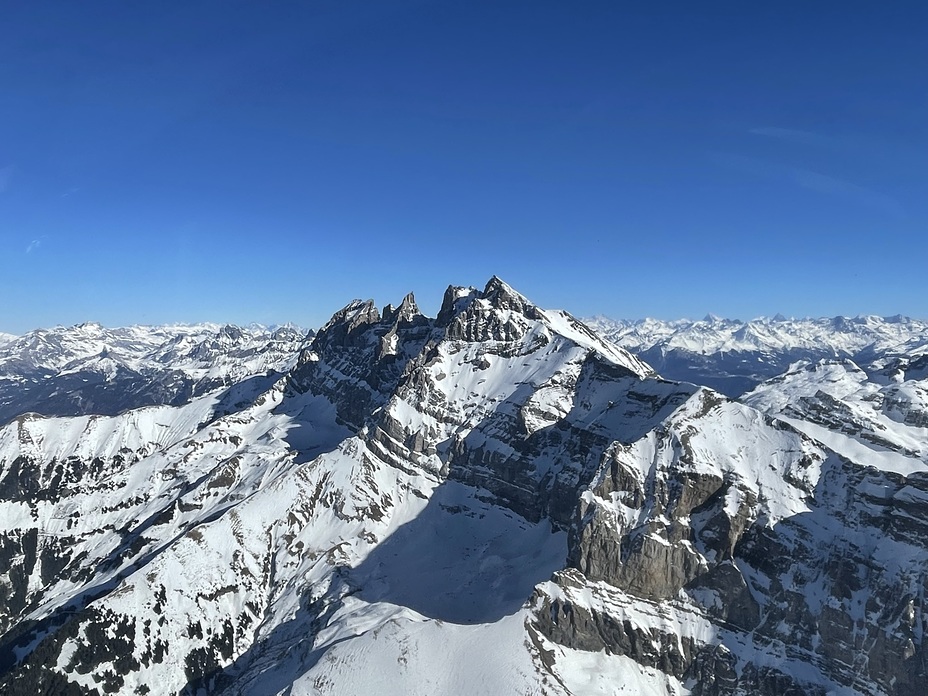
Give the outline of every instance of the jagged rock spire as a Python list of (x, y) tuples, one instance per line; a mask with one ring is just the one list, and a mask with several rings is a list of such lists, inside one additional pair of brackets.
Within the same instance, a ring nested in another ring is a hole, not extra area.
[(458, 311), (468, 304), (470, 300), (477, 296), (478, 292), (474, 287), (464, 287), (449, 285), (444, 294), (442, 304), (435, 323), (437, 327), (445, 327), (449, 325)]
[(390, 322), (409, 322), (421, 314), (415, 299), (414, 295), (411, 291), (403, 299), (398, 307), (394, 307), (392, 304), (388, 304), (383, 311), (383, 320)]

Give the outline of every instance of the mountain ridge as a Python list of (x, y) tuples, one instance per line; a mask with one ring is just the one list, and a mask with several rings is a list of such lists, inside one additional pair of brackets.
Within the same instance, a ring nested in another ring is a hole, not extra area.
[(412, 296), (380, 310), (372, 302), (352, 301), (304, 345), (284, 372), (246, 378), (175, 405), (152, 406), (111, 416), (21, 417), (0, 428), (0, 663), (0, 687), (10, 693), (359, 694), (591, 694), (627, 686), (638, 694), (870, 694), (915, 696), (928, 673), (923, 600), (928, 567), (928, 457), (925, 390), (918, 356), (873, 376), (847, 361), (807, 362), (738, 402), (703, 386), (665, 379), (629, 352), (600, 338), (567, 313), (540, 309), (496, 277), (482, 289), (449, 287), (437, 317), (422, 316)]
[(108, 329), (96, 323), (82, 323), (74, 326), (35, 330), (0, 346), (0, 424), (27, 412), (58, 416), (91, 414), (112, 415), (130, 409), (149, 405), (170, 404), (178, 405), (193, 396), (261, 374), (285, 371), (293, 361), (307, 334), (291, 325), (272, 329), (213, 324), (141, 326)]
[(624, 347), (668, 377), (710, 386), (732, 397), (737, 397), (764, 381), (786, 371), (791, 364), (801, 360), (812, 361), (847, 357), (872, 372), (885, 369), (894, 361), (928, 354), (928, 322), (896, 316), (886, 318), (867, 315), (853, 318), (841, 317), (810, 319), (791, 319), (763, 318), (747, 321), (725, 319), (664, 321), (651, 319), (628, 321), (597, 317), (589, 321), (592, 328), (608, 339)]

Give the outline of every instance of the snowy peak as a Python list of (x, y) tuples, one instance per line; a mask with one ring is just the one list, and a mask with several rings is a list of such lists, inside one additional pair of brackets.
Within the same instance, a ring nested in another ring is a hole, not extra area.
[[(441, 308), (436, 319), (436, 327), (446, 327), (456, 318), (468, 312), (471, 317), (481, 314), (488, 315), (495, 313), (499, 315), (510, 313), (520, 315), (526, 319), (538, 319), (538, 308), (525, 297), (498, 277), (493, 275), (482, 292), (472, 287), (449, 286), (445, 292)], [(460, 331), (460, 321), (459, 328), (452, 332), (453, 336)], [(496, 340), (511, 340), (500, 337)]]
[[(283, 371), (243, 372), (232, 384), (201, 382), (204, 394), (112, 416), (20, 417), (0, 429), (0, 689), (3, 693), (293, 694), (487, 695), (525, 693), (565, 696), (626, 691), (657, 696), (825, 693), (922, 696), (925, 681), (928, 556), (928, 392), (918, 378), (926, 356), (914, 352), (875, 371), (843, 357), (797, 363), (738, 402), (705, 387), (667, 380), (563, 311), (542, 310), (496, 277), (483, 288), (449, 288), (437, 319), (422, 316), (412, 296), (380, 310), (369, 300), (346, 304)], [(278, 341), (256, 329), (217, 326), (159, 343), (164, 368), (261, 364)], [(695, 322), (695, 336), (759, 342), (772, 331), (769, 324)], [(69, 374), (57, 373), (47, 381), (61, 389), (128, 353), (105, 340)], [(155, 341), (135, 336), (142, 356)], [(101, 329), (82, 327), (88, 343)]]
[(529, 335), (535, 336), (535, 340), (549, 340), (552, 336), (557, 335), (598, 354), (607, 361), (629, 370), (639, 376), (654, 374), (652, 369), (626, 351), (604, 340), (568, 313), (560, 310), (542, 310), (499, 278), (493, 275), (482, 292), (469, 288), (448, 287), (436, 326), (447, 326), (446, 337), (451, 340), (508, 344), (524, 342)]
[(449, 285), (444, 294), (442, 304), (439, 312), (436, 318), (436, 326), (442, 328), (447, 327), (452, 320), (479, 292), (476, 288), (470, 287), (464, 287)]
[(536, 307), (523, 296), (497, 276), (493, 275), (487, 283), (481, 297), (495, 308), (501, 310), (510, 310), (529, 315), (537, 311)]
[(380, 312), (372, 300), (354, 300), (334, 314), (330, 320), (318, 331), (311, 345), (312, 349), (322, 353), (330, 348), (360, 348), (375, 344), (384, 334), (395, 333), (402, 328), (421, 324), (425, 319), (418, 308), (413, 293), (408, 293), (398, 307), (389, 304)]
[(317, 333), (302, 364), (328, 354), (335, 362), (343, 362), (345, 350), (356, 352), (355, 363), (364, 362), (369, 372), (384, 356), (403, 354), (409, 359), (429, 341), (433, 343), (443, 340), (486, 344), (485, 351), (501, 353), (528, 350), (527, 345), (549, 341), (556, 335), (598, 354), (605, 360), (641, 376), (654, 374), (650, 367), (624, 350), (603, 339), (569, 314), (559, 310), (542, 310), (498, 277), (493, 275), (482, 291), (469, 287), (449, 286), (445, 292), (441, 308), (435, 320), (421, 315), (412, 293), (408, 294), (397, 308), (390, 303), (380, 312), (372, 300), (354, 300), (336, 313)]
[(509, 342), (519, 341), (531, 328), (538, 315), (537, 309), (523, 297), (494, 277), (488, 284), (484, 292), (464, 295), (468, 301), (456, 304), (456, 310), (446, 330), (447, 338), (469, 342), (482, 342), (486, 341)]
[(387, 304), (382, 314), (372, 301), (355, 300), (337, 312), (317, 333), (289, 375), (290, 385), (298, 392), (322, 395), (335, 405), (338, 422), (355, 430), (361, 428), (374, 410), (384, 403), (399, 382), (408, 363), (420, 353), (432, 334), (433, 322), (420, 313), (413, 296), (410, 292), (397, 308)]
[(656, 374), (652, 367), (626, 350), (605, 340), (586, 325), (565, 311), (561, 310), (543, 310), (539, 312), (546, 323), (553, 331), (600, 356), (608, 362), (628, 370), (639, 377), (652, 376)]

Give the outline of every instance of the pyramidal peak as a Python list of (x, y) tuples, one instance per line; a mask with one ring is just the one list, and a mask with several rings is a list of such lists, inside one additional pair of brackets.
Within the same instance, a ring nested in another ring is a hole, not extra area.
[(541, 309), (530, 300), (494, 274), (488, 282), (483, 292), (474, 294), (470, 300), (472, 308), (460, 316), (472, 313), (479, 315), (491, 312), (501, 320), (505, 317), (508, 322), (522, 323), (524, 332), (542, 328), (548, 334), (560, 336), (594, 353), (607, 362), (628, 370), (641, 377), (655, 374), (654, 370), (648, 365), (617, 345), (605, 340), (586, 325), (564, 310)]
[(515, 290), (509, 285), (497, 276), (493, 275), (486, 285), (481, 297), (497, 309), (507, 309), (524, 313), (529, 309), (533, 310), (537, 309), (526, 297)]

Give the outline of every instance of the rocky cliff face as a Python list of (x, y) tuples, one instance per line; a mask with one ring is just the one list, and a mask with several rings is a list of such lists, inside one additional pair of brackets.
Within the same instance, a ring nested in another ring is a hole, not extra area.
[[(697, 693), (865, 693), (920, 694), (925, 674), (923, 598), (925, 585), (924, 511), (913, 501), (924, 499), (925, 475), (920, 470), (906, 476), (861, 465), (844, 458), (777, 421), (768, 422), (742, 405), (723, 402), (682, 411), (631, 450), (617, 450), (583, 498), (572, 535), (570, 568), (536, 591), (537, 630), (554, 642), (579, 649), (612, 651), (677, 677)], [(728, 447), (706, 437), (722, 421), (727, 429), (747, 425), (754, 439), (746, 449), (743, 438), (732, 438)]]
[(844, 363), (801, 367), (737, 403), (703, 387), (670, 382), (564, 313), (542, 310), (495, 277), (483, 290), (449, 288), (437, 318), (423, 317), (411, 296), (381, 311), (369, 302), (353, 302), (332, 317), (285, 375), (267, 385), (247, 380), (175, 407), (161, 406), (104, 417), (18, 419), (0, 430), (0, 631), (0, 686), (8, 693), (402, 694), (475, 693), (587, 694), (624, 687), (641, 694), (915, 694), (926, 677), (922, 604), (926, 583), (928, 497), (922, 386), (911, 363), (891, 366), (878, 383)]

